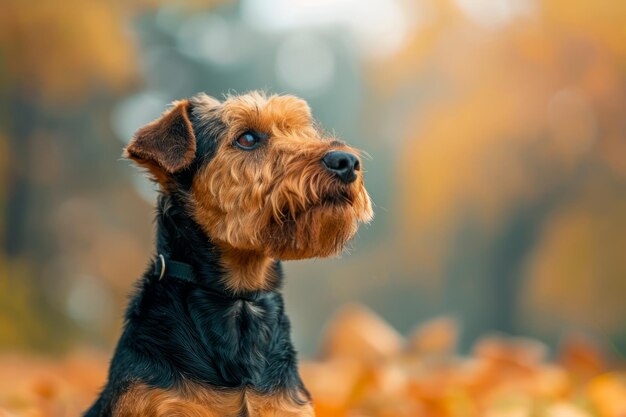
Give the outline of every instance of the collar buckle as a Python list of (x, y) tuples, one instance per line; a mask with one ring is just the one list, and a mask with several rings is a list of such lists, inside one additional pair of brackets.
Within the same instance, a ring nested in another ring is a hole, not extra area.
[[(159, 274), (159, 282), (165, 275), (166, 265), (165, 258), (162, 254), (158, 254), (158, 259), (155, 259), (155, 269)], [(159, 270), (159, 265), (160, 267), (160, 273)]]

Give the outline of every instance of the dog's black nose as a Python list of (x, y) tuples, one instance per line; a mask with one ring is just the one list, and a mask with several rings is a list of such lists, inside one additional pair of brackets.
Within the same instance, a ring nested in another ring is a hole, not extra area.
[(358, 158), (354, 154), (341, 151), (330, 151), (322, 158), (322, 162), (326, 168), (332, 172), (337, 176), (345, 183), (350, 183), (357, 179), (356, 171), (360, 170), (360, 163)]

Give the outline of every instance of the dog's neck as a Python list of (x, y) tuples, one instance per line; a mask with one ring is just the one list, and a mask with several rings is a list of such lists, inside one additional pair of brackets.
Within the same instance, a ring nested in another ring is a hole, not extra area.
[[(152, 368), (138, 369), (139, 379), (158, 387), (180, 386), (185, 380), (202, 381), (218, 387), (242, 387), (251, 384), (258, 387), (270, 387), (283, 379), (274, 372), (276, 358), (281, 357), (290, 346), (288, 329), (284, 328), (284, 314), (282, 296), (278, 290), (282, 274), (279, 263), (274, 263), (271, 267), (276, 279), (268, 291), (233, 292), (225, 281), (230, 277), (224, 264), (222, 250), (211, 242), (186, 208), (183, 195), (165, 194), (159, 196), (157, 208), (157, 251), (169, 260), (189, 264), (193, 269), (193, 283), (168, 275), (167, 270), (162, 278), (150, 270), (144, 277), (139, 292), (129, 304), (126, 317), (128, 324), (125, 331), (123, 346), (132, 345), (134, 350), (144, 353), (159, 365), (157, 371)], [(297, 378), (294, 361), (285, 364), (283, 371), (287, 374), (286, 378)], [(123, 365), (123, 373), (129, 367), (140, 360)], [(289, 386), (302, 386), (296, 382), (289, 382)], [(278, 335), (280, 343), (274, 343)]]
[(205, 285), (234, 294), (256, 291), (273, 291), (279, 288), (281, 283), (281, 266), (279, 262), (255, 252), (236, 249), (227, 246), (214, 243), (196, 222), (185, 205), (185, 195), (169, 194), (161, 194), (158, 199), (157, 208), (157, 237), (156, 242), (157, 254), (163, 254), (173, 260), (186, 263), (192, 266), (199, 284)]

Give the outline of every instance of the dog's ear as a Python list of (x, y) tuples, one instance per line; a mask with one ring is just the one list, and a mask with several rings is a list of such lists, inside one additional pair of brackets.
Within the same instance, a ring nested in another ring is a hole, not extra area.
[(188, 115), (189, 102), (185, 100), (173, 102), (174, 107), (167, 111), (158, 119), (139, 129), (135, 134), (129, 144), (124, 150), (123, 156), (131, 159), (151, 172), (157, 181), (161, 182), (170, 174), (175, 173), (189, 166), (195, 158), (196, 146), (196, 140), (191, 122)]

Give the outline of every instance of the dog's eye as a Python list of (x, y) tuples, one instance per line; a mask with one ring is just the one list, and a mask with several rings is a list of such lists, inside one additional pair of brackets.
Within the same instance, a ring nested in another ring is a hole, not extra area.
[(240, 148), (246, 150), (252, 150), (258, 147), (261, 142), (261, 138), (253, 132), (246, 132), (237, 138), (234, 142), (235, 145)]

